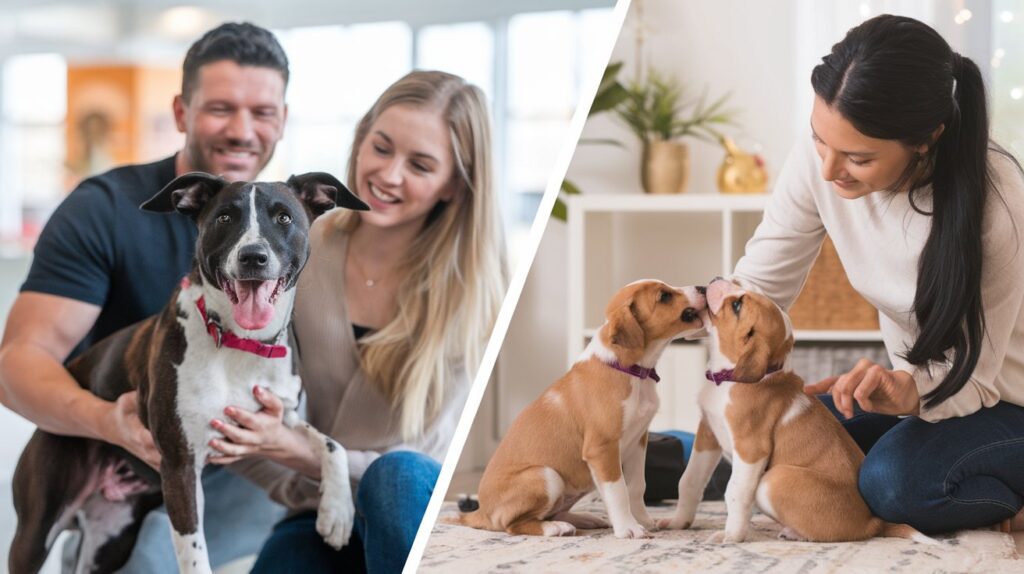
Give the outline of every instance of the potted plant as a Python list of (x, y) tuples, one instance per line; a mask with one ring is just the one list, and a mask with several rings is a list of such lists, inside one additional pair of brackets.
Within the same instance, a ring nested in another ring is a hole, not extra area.
[(689, 155), (687, 145), (676, 140), (686, 137), (693, 137), (717, 143), (722, 136), (715, 127), (733, 124), (733, 111), (724, 109), (728, 94), (719, 98), (709, 105), (706, 104), (706, 90), (696, 100), (684, 100), (684, 90), (676, 80), (664, 77), (652, 70), (645, 82), (634, 82), (625, 87), (627, 95), (615, 108), (615, 115), (641, 140), (642, 148), (641, 180), (644, 190), (649, 193), (680, 193), (685, 190), (689, 173)]

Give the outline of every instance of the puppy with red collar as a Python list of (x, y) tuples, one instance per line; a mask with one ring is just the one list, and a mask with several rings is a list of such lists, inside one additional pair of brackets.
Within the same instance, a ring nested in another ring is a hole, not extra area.
[(606, 308), (606, 321), (571, 370), (518, 415), (484, 471), (479, 490), (479, 508), (445, 522), (514, 534), (554, 536), (574, 534), (577, 528), (605, 528), (609, 524), (597, 517), (569, 512), (573, 504), (596, 487), (603, 500), (616, 538), (641, 538), (656, 527), (644, 504), (645, 479), (644, 474), (648, 426), (660, 406), (655, 386), (659, 379), (654, 366), (671, 340), (699, 333), (704, 328), (700, 315), (706, 305), (702, 287), (675, 288), (659, 281), (647, 280), (630, 284), (616, 294)]
[(679, 501), (674, 517), (660, 524), (667, 529), (684, 529), (692, 525), (701, 495), (722, 454), (732, 462), (732, 474), (726, 490), (727, 517), (725, 529), (712, 535), (712, 542), (741, 542), (747, 538), (753, 504), (784, 526), (781, 538), (827, 542), (860, 540), (878, 536), (900, 537), (935, 543), (909, 526), (889, 524), (872, 515), (857, 488), (858, 473), (865, 455), (823, 404), (804, 395), (802, 380), (785, 366), (794, 343), (792, 327), (786, 314), (766, 296), (740, 288), (731, 282), (717, 279), (707, 287), (707, 308), (710, 352), (708, 380), (699, 397), (702, 414), (692, 455), (679, 484)]

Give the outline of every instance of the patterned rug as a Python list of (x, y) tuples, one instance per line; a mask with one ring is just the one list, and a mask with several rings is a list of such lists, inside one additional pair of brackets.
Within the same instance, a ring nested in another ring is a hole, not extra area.
[[(782, 526), (766, 516), (754, 513), (750, 539), (742, 544), (712, 544), (704, 542), (711, 533), (724, 527), (726, 514), (724, 502), (703, 502), (693, 528), (689, 530), (656, 532), (647, 540), (616, 540), (610, 529), (583, 531), (583, 535), (555, 538), (510, 535), (439, 523), (435, 526), (417, 572), (559, 572), (675, 572), (792, 574), (893, 572), (898, 573), (999, 573), (1024, 572), (1024, 559), (1019, 558), (1012, 537), (991, 531), (965, 531), (937, 538), (941, 546), (918, 544), (905, 539), (882, 538), (850, 543), (816, 543), (783, 541), (777, 538)], [(577, 504), (576, 510), (607, 516), (599, 500)], [(650, 514), (656, 519), (671, 516), (674, 506), (650, 507)], [(454, 503), (446, 503), (440, 516), (456, 513)]]

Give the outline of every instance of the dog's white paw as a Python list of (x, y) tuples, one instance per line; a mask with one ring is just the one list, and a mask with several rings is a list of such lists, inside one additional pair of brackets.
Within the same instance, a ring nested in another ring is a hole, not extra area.
[(353, 528), (355, 511), (351, 498), (342, 496), (330, 497), (325, 495), (321, 497), (316, 524), (317, 531), (332, 548), (341, 549), (349, 542)]
[(645, 538), (649, 538), (649, 535), (646, 529), (639, 523), (632, 523), (634, 524), (629, 524), (619, 527), (614, 527), (614, 535), (618, 538), (634, 539)]
[(744, 541), (746, 537), (746, 533), (741, 532), (737, 533), (730, 532), (726, 530), (722, 530), (712, 533), (705, 541), (710, 544), (722, 544), (739, 543)]
[(546, 536), (569, 536), (574, 535), (576, 531), (576, 527), (572, 524), (562, 521), (546, 521), (542, 523), (543, 535)]

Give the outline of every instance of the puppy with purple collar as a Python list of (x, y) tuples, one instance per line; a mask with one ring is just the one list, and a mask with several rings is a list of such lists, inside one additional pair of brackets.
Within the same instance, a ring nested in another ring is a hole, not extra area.
[(690, 460), (679, 483), (679, 500), (674, 517), (659, 524), (666, 529), (686, 529), (692, 525), (703, 490), (722, 455), (733, 464), (725, 496), (728, 513), (724, 530), (712, 534), (711, 542), (741, 542), (747, 539), (753, 505), (784, 526), (781, 538), (829, 542), (860, 540), (877, 536), (901, 537), (932, 544), (936, 542), (906, 525), (889, 524), (874, 516), (858, 491), (857, 478), (864, 456), (859, 447), (822, 403), (803, 394), (803, 380), (788, 368), (788, 358), (794, 346), (793, 328), (787, 315), (766, 296), (719, 278), (707, 286), (707, 319), (709, 347), (708, 381), (698, 395), (702, 415)]
[(703, 328), (699, 313), (705, 308), (703, 288), (670, 286), (660, 281), (644, 280), (625, 286), (611, 300), (606, 309), (606, 321), (573, 367), (519, 414), (486, 467), (479, 487), (479, 507), (473, 512), (446, 518), (445, 522), (514, 534), (558, 536), (575, 534), (577, 528), (606, 528), (609, 523), (599, 517), (571, 512), (572, 506), (585, 495), (596, 489), (604, 501), (615, 537), (640, 539), (656, 528), (642, 500), (646, 485), (644, 474), (648, 427), (660, 404), (655, 386), (660, 379), (654, 367), (671, 340), (694, 335)]

